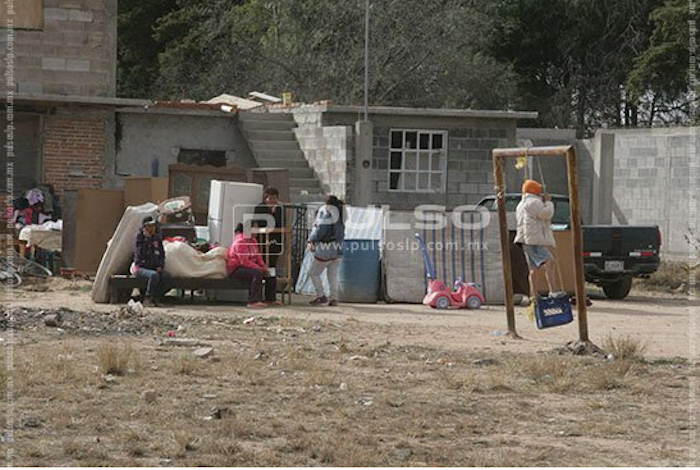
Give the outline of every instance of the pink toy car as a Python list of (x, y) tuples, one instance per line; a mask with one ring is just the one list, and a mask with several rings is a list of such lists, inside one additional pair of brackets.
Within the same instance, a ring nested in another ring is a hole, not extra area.
[(458, 308), (479, 309), (486, 300), (475, 283), (464, 283), (461, 278), (456, 279), (452, 290), (448, 288), (444, 282), (436, 279), (435, 271), (428, 255), (427, 248), (423, 239), (417, 232), (414, 237), (418, 240), (421, 249), (426, 270), (428, 286), (428, 291), (423, 300), (423, 304), (439, 309)]
[(456, 308), (479, 309), (485, 301), (484, 297), (478, 289), (477, 285), (473, 283), (465, 283), (459, 278), (455, 283), (455, 289), (451, 290), (441, 281), (432, 279), (429, 283), (428, 293), (423, 300), (423, 305), (429, 305), (434, 308), (443, 309)]

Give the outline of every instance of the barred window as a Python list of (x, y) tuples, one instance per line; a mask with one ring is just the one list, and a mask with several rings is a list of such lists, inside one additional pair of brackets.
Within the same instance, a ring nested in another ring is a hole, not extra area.
[(446, 131), (404, 129), (391, 129), (390, 134), (390, 159), (388, 167), (389, 190), (395, 192), (445, 193), (447, 135)]

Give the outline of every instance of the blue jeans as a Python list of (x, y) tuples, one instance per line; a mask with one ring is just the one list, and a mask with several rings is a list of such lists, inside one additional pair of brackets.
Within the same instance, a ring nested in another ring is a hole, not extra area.
[(523, 244), (523, 250), (525, 254), (530, 270), (538, 269), (544, 264), (552, 259), (552, 255), (548, 248), (544, 246), (536, 245), (531, 245)]
[(155, 270), (144, 268), (139, 268), (135, 276), (136, 278), (148, 280), (146, 292), (146, 297), (161, 297), (165, 292), (165, 285), (169, 277), (162, 272), (160, 273)]

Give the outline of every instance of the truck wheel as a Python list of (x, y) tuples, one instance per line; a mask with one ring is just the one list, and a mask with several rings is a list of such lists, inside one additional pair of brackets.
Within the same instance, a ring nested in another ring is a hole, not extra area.
[(611, 284), (606, 284), (602, 286), (605, 294), (609, 299), (618, 300), (624, 299), (629, 293), (631, 289), (632, 283), (632, 278), (626, 278)]

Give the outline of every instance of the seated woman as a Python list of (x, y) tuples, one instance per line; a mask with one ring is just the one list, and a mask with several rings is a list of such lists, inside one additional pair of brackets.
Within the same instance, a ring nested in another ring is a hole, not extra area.
[[(263, 308), (269, 305), (281, 305), (276, 300), (276, 278), (270, 276), (269, 270), (262, 258), (255, 239), (244, 234), (243, 224), (239, 223), (235, 229), (234, 241), (229, 249), (227, 267), (230, 277), (250, 280), (248, 308)], [(263, 280), (265, 284), (265, 302), (263, 302)]]

